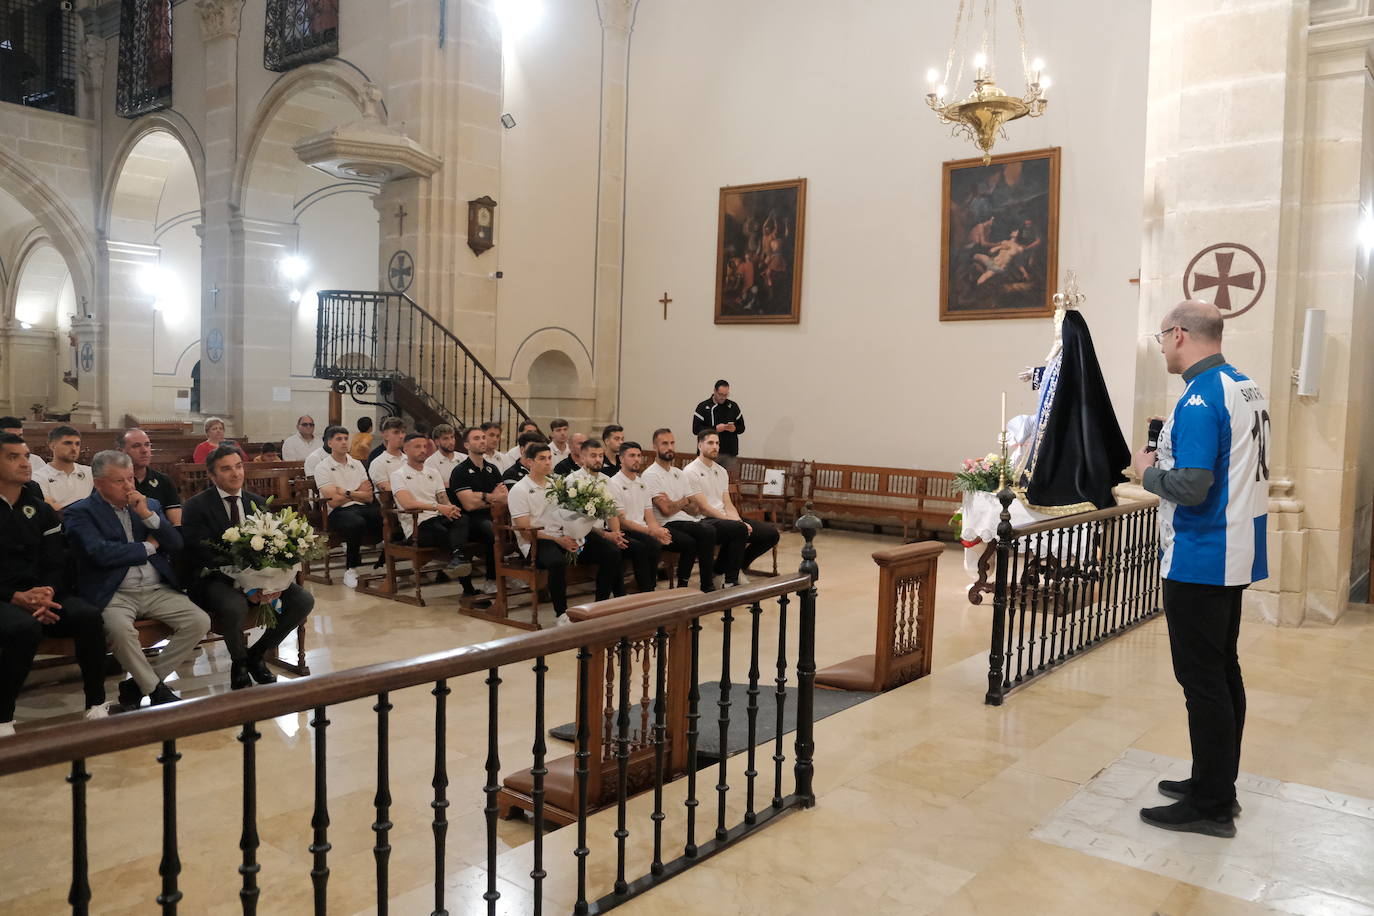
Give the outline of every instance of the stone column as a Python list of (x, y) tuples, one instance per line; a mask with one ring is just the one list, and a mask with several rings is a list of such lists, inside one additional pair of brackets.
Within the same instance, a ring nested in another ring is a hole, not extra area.
[(106, 239), (104, 245), (108, 270), (108, 303), (105, 333), (94, 350), (94, 372), (99, 379), (97, 402), (102, 405), (107, 422), (119, 424), (125, 414), (146, 415), (152, 409), (151, 368), (153, 364), (154, 322), (153, 296), (146, 290), (146, 271), (159, 265), (160, 246)]
[(77, 399), (77, 409), (73, 415), (73, 421), (98, 426), (104, 425), (104, 418), (98, 402), (98, 390), (100, 382), (96, 361), (101, 345), (101, 322), (92, 315), (83, 315), (75, 317), (70, 328), (76, 340), (76, 373), (78, 386)]
[(230, 192), (238, 153), (238, 96), (237, 61), (240, 18), (244, 0), (197, 0), (196, 6), (200, 16), (205, 85), (205, 114), (203, 144), (205, 152), (201, 271), (201, 409), (204, 414), (224, 416), (237, 413), (238, 395), (228, 359), (212, 359), (214, 353), (224, 353), (223, 342), (241, 331), (234, 330), (243, 313), (242, 280), (243, 266), (235, 260), (234, 241), (231, 234)]
[(289, 360), (289, 342), (292, 336), (293, 314), (299, 306), (289, 300), (290, 287), (280, 272), (280, 259), (297, 251), (299, 225), (235, 216), (229, 223), (235, 261), (241, 268), (240, 299), (242, 310), (232, 312), (225, 335), (225, 352), (219, 366), (235, 381), (231, 389), (233, 414), (237, 432), (293, 429), (297, 413), (290, 400), (276, 401), (273, 381), (290, 377), (289, 367), (283, 372), (283, 360)]
[(623, 305), (624, 226), (627, 98), (630, 40), (638, 0), (597, 0), (603, 30), (601, 124), (598, 195), (593, 364), (596, 392), (596, 414), (598, 418), (614, 419), (619, 409), (618, 398), (621, 355), (621, 312)]

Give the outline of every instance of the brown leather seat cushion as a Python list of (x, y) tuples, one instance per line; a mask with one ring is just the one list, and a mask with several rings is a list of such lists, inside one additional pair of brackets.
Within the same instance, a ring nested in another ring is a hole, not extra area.
[[(570, 754), (546, 763), (548, 771), (544, 781), (545, 797), (546, 802), (568, 811), (576, 811), (576, 791), (575, 754)], [(529, 796), (533, 794), (534, 783), (531, 769), (524, 769), (505, 778), (503, 783), (506, 788)]]
[(846, 661), (820, 670), (816, 675), (816, 685), (845, 690), (868, 691), (877, 691), (881, 689), (876, 683), (876, 655), (869, 654), (852, 658)]

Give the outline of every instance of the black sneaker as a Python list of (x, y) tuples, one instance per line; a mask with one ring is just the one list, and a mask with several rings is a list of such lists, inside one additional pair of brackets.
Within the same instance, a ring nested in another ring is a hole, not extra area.
[(117, 691), (118, 701), (109, 707), (110, 712), (117, 713), (132, 711), (139, 708), (144, 695), (133, 678), (128, 678), (119, 683)]
[(1205, 816), (1185, 800), (1171, 805), (1140, 809), (1140, 818), (1146, 824), (1168, 830), (1180, 832), (1189, 832), (1221, 838), (1230, 838), (1236, 836), (1236, 829), (1231, 817), (1227, 815)]
[[(1191, 779), (1185, 780), (1161, 780), (1158, 784), (1157, 788), (1160, 794), (1173, 799), (1182, 800), (1186, 798), (1191, 787)], [(1240, 816), (1242, 809), (1240, 804), (1237, 800), (1233, 802), (1231, 812), (1233, 817)]]
[(163, 683), (159, 683), (149, 695), (151, 705), (160, 705), (179, 701), (183, 698), (180, 696)]

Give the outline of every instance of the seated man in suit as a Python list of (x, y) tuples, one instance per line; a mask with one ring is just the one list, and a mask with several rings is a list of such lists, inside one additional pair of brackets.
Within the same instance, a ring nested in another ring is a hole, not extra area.
[[(105, 634), (113, 653), (131, 677), (119, 684), (119, 707), (113, 711), (136, 709), (146, 694), (153, 705), (181, 700), (163, 681), (188, 656), (210, 628), (209, 617), (179, 590), (169, 557), (183, 548), (182, 536), (163, 514), (160, 504), (137, 491), (131, 458), (122, 451), (108, 450), (95, 454), (91, 466), (94, 494), (67, 507), (63, 522), (78, 556), (78, 595), (102, 611)], [(145, 658), (135, 625), (137, 619), (154, 619), (172, 629), (171, 639), (152, 664)]]
[(0, 553), (0, 737), (12, 735), (16, 701), (42, 637), (73, 637), (85, 690), (86, 718), (102, 718), (106, 715), (104, 677), (105, 639), (99, 610), (67, 592), (67, 548), (59, 517), (31, 483), (32, 471), (24, 439), (5, 432), (0, 439), (0, 543), (6, 546)]
[[(233, 447), (219, 447), (206, 458), (210, 486), (188, 499), (183, 505), (183, 527), (192, 566), (200, 577), (190, 586), (190, 596), (213, 616), (231, 659), (230, 687), (235, 690), (250, 686), (253, 681), (264, 685), (278, 680), (265, 663), (264, 656), (305, 620), (315, 604), (311, 594), (295, 582), (282, 592), (246, 594), (219, 567), (231, 565), (227, 557), (214, 546), (229, 527), (241, 523), (250, 513), (267, 508), (265, 498), (242, 489), (245, 475), (241, 454)], [(279, 598), (283, 602), (276, 622), (249, 648), (242, 632), (251, 609)]]

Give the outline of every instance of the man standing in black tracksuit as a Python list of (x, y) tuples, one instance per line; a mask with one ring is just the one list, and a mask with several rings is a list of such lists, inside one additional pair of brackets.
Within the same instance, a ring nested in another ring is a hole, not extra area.
[(696, 406), (693, 418), (693, 436), (704, 430), (712, 430), (719, 434), (720, 450), (717, 462), (728, 470), (732, 468), (739, 453), (739, 436), (745, 432), (745, 424), (739, 404), (729, 400), (730, 386), (728, 381), (720, 379), (715, 382), (713, 395)]

